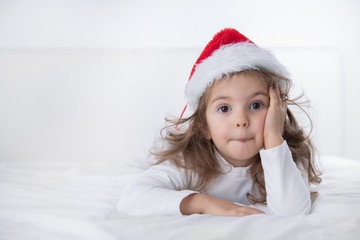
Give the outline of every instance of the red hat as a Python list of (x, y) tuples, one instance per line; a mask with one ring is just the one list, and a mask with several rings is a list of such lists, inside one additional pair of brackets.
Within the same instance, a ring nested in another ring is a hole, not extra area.
[[(246, 37), (234, 29), (226, 28), (217, 33), (207, 45), (194, 65), (191, 72), (185, 92), (185, 98), (187, 99), (189, 107), (195, 109), (198, 105), (200, 98), (208, 87), (212, 85), (214, 81), (221, 79), (224, 76), (236, 72), (253, 69), (269, 71), (286, 78), (290, 77), (285, 67), (268, 51), (257, 46)], [(282, 85), (280, 80), (279, 84)]]

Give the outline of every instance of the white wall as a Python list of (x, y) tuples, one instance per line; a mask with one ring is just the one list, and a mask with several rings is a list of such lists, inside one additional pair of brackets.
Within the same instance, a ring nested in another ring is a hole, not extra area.
[(297, 84), (304, 88), (314, 105), (315, 137), (321, 153), (357, 158), (357, 138), (360, 132), (360, 109), (357, 105), (360, 100), (358, 71), (360, 63), (357, 59), (360, 52), (360, 4), (357, 0), (317, 1), (268, 1), (253, 0), (243, 1), (231, 0), (217, 1), (201, 0), (197, 1), (131, 0), (124, 1), (76, 0), (33, 1), (19, 0), (0, 0), (0, 160), (110, 160), (142, 158), (161, 124), (166, 112), (176, 115), (181, 111), (183, 88), (193, 63), (204, 46), (219, 29), (230, 26), (237, 29), (261, 46), (273, 50), (282, 62), (289, 67)]

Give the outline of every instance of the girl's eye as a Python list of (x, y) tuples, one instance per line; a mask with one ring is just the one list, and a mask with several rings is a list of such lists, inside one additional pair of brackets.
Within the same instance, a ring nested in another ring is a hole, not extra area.
[(258, 109), (261, 109), (263, 106), (263, 104), (259, 102), (255, 102), (251, 104), (250, 109), (256, 109), (254, 110)]
[(230, 111), (232, 109), (228, 106), (222, 106), (218, 108), (218, 111), (222, 113), (225, 113)]

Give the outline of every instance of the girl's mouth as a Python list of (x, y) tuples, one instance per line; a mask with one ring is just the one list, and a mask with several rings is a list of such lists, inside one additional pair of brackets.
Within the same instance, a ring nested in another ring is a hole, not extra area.
[(241, 138), (237, 140), (243, 143), (251, 139), (248, 138)]

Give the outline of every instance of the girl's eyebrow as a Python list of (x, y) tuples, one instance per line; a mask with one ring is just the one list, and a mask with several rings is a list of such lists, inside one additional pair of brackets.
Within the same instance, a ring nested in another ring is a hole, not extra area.
[(224, 96), (220, 96), (218, 97), (217, 97), (211, 101), (211, 105), (212, 104), (217, 101), (221, 100), (225, 100), (230, 99), (230, 97)]
[(256, 96), (261, 95), (268, 97), (269, 97), (269, 93), (268, 92), (260, 91), (258, 92), (253, 93), (255, 94), (250, 95), (250, 98), (252, 98)]
[[(253, 98), (260, 95), (267, 97), (269, 97), (269, 94), (267, 92), (261, 91), (257, 91), (259, 92), (256, 92), (250, 95), (249, 98)], [(226, 100), (231, 99), (231, 97), (225, 96), (219, 96), (217, 97), (211, 101), (211, 105), (212, 104), (217, 101), (222, 100)]]

